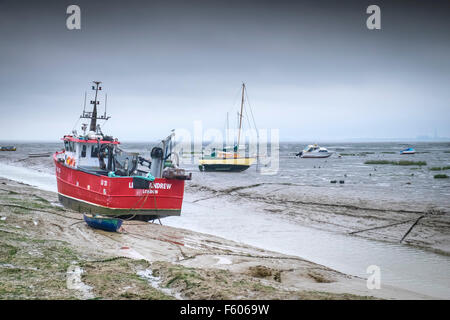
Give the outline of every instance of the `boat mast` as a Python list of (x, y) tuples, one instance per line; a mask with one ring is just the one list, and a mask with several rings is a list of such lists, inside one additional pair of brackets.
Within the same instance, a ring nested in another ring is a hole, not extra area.
[[(96, 132), (96, 128), (97, 112), (97, 104), (99, 104), (98, 100), (97, 102), (97, 97), (99, 88), (99, 84), (102, 82), (97, 81), (93, 81), (96, 86), (95, 89), (96, 90), (95, 95), (95, 100), (90, 102), (92, 103), (90, 104), (94, 104), (94, 106), (91, 119), (90, 127), (90, 131)], [(93, 88), (94, 90), (94, 87)]]
[(229, 139), (228, 141), (229, 133), (229, 112), (227, 112), (226, 125), (225, 138), (224, 147), (225, 147), (224, 151), (226, 151), (226, 149), (228, 146)]
[(91, 100), (90, 103), (94, 105), (92, 113), (85, 110), (85, 105), (83, 111), (83, 112), (80, 118), (89, 119), (91, 120), (89, 128), (89, 131), (97, 132), (97, 120), (103, 120), (107, 121), (110, 117), (106, 115), (106, 100), (107, 98), (105, 94), (105, 110), (103, 115), (98, 116), (97, 113), (97, 107), (100, 103), (97, 98), (98, 98), (98, 91), (103, 89), (99, 85), (102, 83), (99, 81), (93, 81), (94, 85), (96, 86), (92, 86), (92, 90), (95, 90), (95, 100)]
[(244, 103), (244, 97), (245, 83), (243, 83), (242, 86), (242, 93), (241, 106), (240, 115), (239, 126), (238, 137), (237, 150), (239, 150), (240, 138), (240, 134), (242, 126), (243, 107)]
[(226, 127), (227, 133), (228, 135), (229, 127), (229, 114), (227, 111), (227, 116)]
[(85, 111), (86, 105), (86, 101), (87, 93), (85, 90), (84, 101), (83, 114)]
[(106, 114), (107, 110), (106, 112), (107, 108), (107, 95), (105, 92), (105, 105), (104, 116), (102, 117), (106, 118)]

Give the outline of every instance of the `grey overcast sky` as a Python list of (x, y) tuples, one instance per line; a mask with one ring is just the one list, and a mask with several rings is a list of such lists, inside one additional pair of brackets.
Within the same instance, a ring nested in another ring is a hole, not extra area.
[[(108, 112), (112, 116), (103, 130), (125, 141), (153, 141), (163, 137), (173, 128), (193, 129), (193, 120), (202, 120), (204, 128), (224, 128), (227, 111), (233, 125), (239, 104), (240, 83), (246, 82), (251, 105), (259, 128), (279, 128), (281, 140), (306, 141), (365, 139), (411, 138), (422, 135), (450, 137), (450, 1), (301, 1), (251, 1), (247, 0), (121, 1), (34, 1), (0, 0), (0, 140), (56, 140), (72, 130), (82, 110), (85, 90), (90, 94), (91, 80), (101, 80), (108, 95)], [(81, 30), (67, 30), (66, 25), (66, 7), (75, 3), (81, 7)], [(366, 7), (375, 3), (381, 7), (381, 30), (368, 30), (366, 26)]]

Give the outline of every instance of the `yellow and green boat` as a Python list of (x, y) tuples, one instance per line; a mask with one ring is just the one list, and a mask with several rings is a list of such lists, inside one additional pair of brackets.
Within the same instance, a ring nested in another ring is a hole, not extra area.
[[(221, 151), (217, 151), (213, 148), (209, 156), (204, 156), (202, 151), (202, 157), (199, 161), (199, 171), (209, 171), (232, 172), (240, 172), (246, 170), (257, 160), (253, 157), (240, 156), (238, 151), (239, 149), (241, 129), (242, 129), (242, 119), (244, 103), (245, 91), (245, 85), (243, 82), (242, 87), (242, 91), (241, 110), (239, 114), (239, 128), (237, 140), (237, 144), (233, 148), (233, 152), (227, 152), (227, 148), (225, 148)], [(227, 128), (228, 126), (228, 115), (227, 117)]]
[(14, 146), (1, 146), (0, 149), (0, 151), (16, 151), (16, 147)]
[(216, 152), (213, 148), (213, 151), (210, 156), (204, 157), (199, 160), (199, 171), (211, 171), (234, 172), (238, 172), (243, 171), (249, 168), (257, 159), (250, 157), (239, 157), (238, 153), (222, 152), (223, 151)]

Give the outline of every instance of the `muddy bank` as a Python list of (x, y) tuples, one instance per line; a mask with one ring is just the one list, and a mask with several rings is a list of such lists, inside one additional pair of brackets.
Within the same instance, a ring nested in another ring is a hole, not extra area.
[(321, 299), (428, 298), (414, 293), (386, 286), (379, 290), (368, 290), (364, 279), (349, 276), (299, 258), (267, 251), (209, 235), (159, 225), (132, 221), (124, 222), (124, 233), (109, 233), (91, 229), (83, 222), (80, 214), (58, 206), (56, 194), (4, 179), (0, 179), (0, 299)]
[[(223, 180), (224, 176), (206, 177), (197, 173), (195, 180), (186, 184), (186, 195), (191, 201), (208, 207), (217, 200), (236, 203), (253, 211), (263, 212), (300, 225), (362, 238), (412, 246), (450, 256), (450, 199), (442, 199), (436, 202), (432, 199), (418, 200), (414, 197), (404, 195), (405, 190), (388, 189), (384, 192), (355, 192), (355, 188), (347, 184), (334, 187), (330, 185), (324, 187), (300, 185), (292, 182), (267, 182), (258, 176), (244, 181), (245, 177), (241, 175), (237, 180)], [(13, 154), (5, 156), (0, 155), (0, 159), (13, 165), (28, 167), (38, 171), (53, 174), (54, 169), (51, 157), (41, 158), (28, 158), (24, 155)], [(394, 196), (402, 190), (401, 196)]]
[(229, 201), (242, 206), (248, 206), (249, 210), (258, 210), (309, 227), (370, 239), (404, 244), (421, 248), (445, 255), (450, 255), (450, 211), (448, 207), (442, 204), (402, 202), (376, 198), (368, 199), (353, 196), (345, 190), (336, 190), (332, 192), (328, 191), (321, 195), (317, 188), (301, 186), (290, 183), (259, 183), (233, 187), (212, 187), (196, 183), (192, 183), (187, 186), (187, 193), (193, 202), (207, 206), (218, 199)]

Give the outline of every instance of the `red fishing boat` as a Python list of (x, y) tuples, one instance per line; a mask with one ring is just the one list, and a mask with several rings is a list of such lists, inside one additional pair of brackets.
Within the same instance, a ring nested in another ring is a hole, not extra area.
[(149, 158), (145, 158), (136, 153), (130, 153), (120, 149), (120, 142), (115, 138), (103, 134), (97, 120), (108, 120), (106, 113), (106, 104), (104, 115), (97, 116), (97, 110), (98, 100), (101, 82), (94, 81), (95, 99), (90, 102), (93, 106), (93, 111), (89, 112), (84, 109), (80, 119), (90, 119), (89, 132), (87, 124), (82, 125), (83, 134), (78, 135), (75, 129), (71, 135), (65, 135), (62, 139), (64, 143), (64, 150), (55, 153), (53, 157), (55, 165), (59, 200), (63, 205), (84, 213), (100, 214), (125, 219), (134, 219), (146, 221), (167, 216), (180, 215), (182, 206), (185, 180), (191, 180), (191, 173), (186, 174), (185, 170), (178, 167), (178, 156), (172, 152), (174, 132), (152, 149)]

